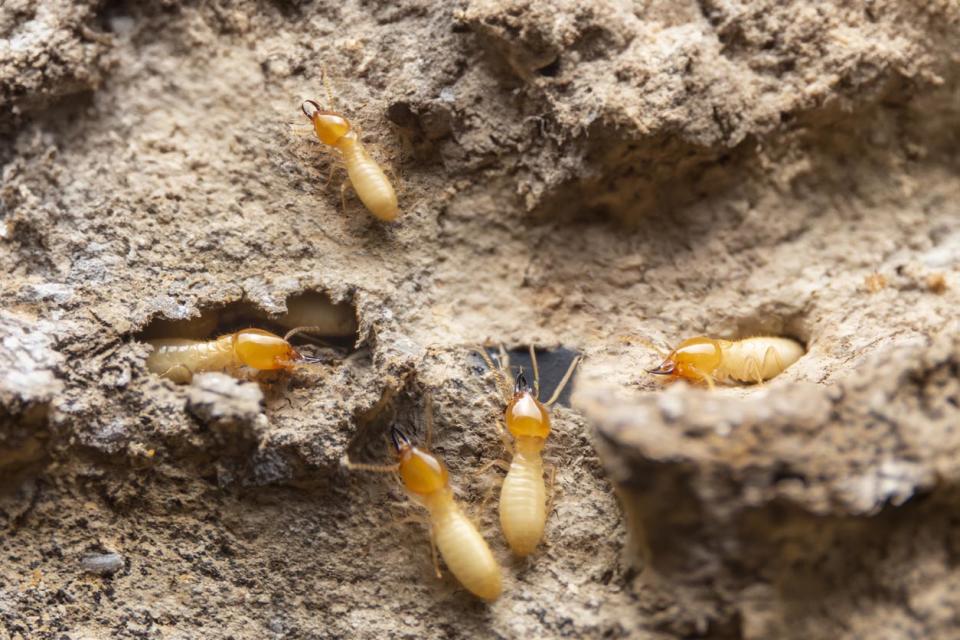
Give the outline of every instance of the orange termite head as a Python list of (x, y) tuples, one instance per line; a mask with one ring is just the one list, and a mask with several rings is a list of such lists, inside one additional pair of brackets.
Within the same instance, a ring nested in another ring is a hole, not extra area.
[(704, 337), (698, 337), (685, 340), (655, 369), (647, 370), (652, 374), (678, 377), (693, 381), (701, 381), (712, 375), (721, 363), (722, 354), (718, 341)]
[(301, 108), (305, 115), (312, 121), (317, 137), (326, 145), (335, 145), (348, 135), (355, 135), (349, 122), (345, 117), (334, 112), (322, 110), (319, 104), (312, 100), (305, 100)]
[(546, 409), (533, 394), (521, 368), (515, 382), (514, 396), (507, 406), (505, 416), (506, 426), (509, 432), (515, 437), (531, 437), (546, 438), (549, 434), (551, 429), (549, 415)]
[(447, 487), (449, 474), (444, 464), (436, 457), (412, 445), (407, 437), (395, 426), (391, 431), (391, 437), (399, 459), (399, 472), (404, 486), (412, 493), (423, 496), (431, 494)]
[(267, 331), (259, 329), (245, 329), (234, 334), (233, 339), (234, 352), (243, 364), (254, 369), (265, 370), (286, 369), (292, 367), (294, 363), (304, 359), (286, 340), (279, 336)]

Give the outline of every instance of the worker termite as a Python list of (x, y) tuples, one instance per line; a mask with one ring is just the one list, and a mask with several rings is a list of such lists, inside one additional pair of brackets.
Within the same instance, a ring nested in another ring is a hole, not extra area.
[(314, 362), (313, 358), (301, 354), (289, 343), (289, 338), (309, 328), (296, 328), (283, 337), (261, 329), (246, 329), (208, 341), (178, 338), (153, 339), (147, 341), (153, 348), (146, 362), (148, 370), (178, 383), (191, 382), (193, 374), (202, 372), (223, 371), (236, 375), (245, 367), (256, 370), (289, 370), (300, 364)]
[[(315, 100), (305, 100), (301, 106), (302, 111), (311, 122), (318, 139), (338, 152), (346, 168), (350, 182), (360, 200), (375, 217), (386, 222), (394, 221), (400, 216), (396, 193), (390, 181), (379, 165), (367, 151), (356, 130), (344, 116), (332, 110), (324, 110)], [(331, 108), (333, 108), (333, 95), (325, 72), (324, 80)], [(346, 181), (341, 188), (341, 197), (345, 207)]]
[[(408, 495), (428, 511), (431, 548), (437, 577), (441, 576), (437, 556), (437, 549), (449, 569), (464, 587), (479, 598), (488, 601), (495, 601), (503, 591), (501, 570), (489, 547), (474, 525), (457, 504), (449, 482), (448, 470), (441, 460), (427, 451), (414, 446), (404, 434), (394, 427), (390, 435), (399, 462), (391, 465), (379, 465), (355, 463), (345, 458), (344, 463), (349, 469), (398, 474), (401, 483)], [(429, 400), (427, 407), (428, 435), (432, 424), (432, 409)]]
[(733, 341), (715, 339), (701, 336), (684, 340), (678, 347), (668, 354), (658, 367), (651, 369), (649, 373), (685, 379), (694, 382), (706, 382), (710, 388), (714, 388), (714, 381), (763, 382), (778, 375), (805, 354), (804, 347), (794, 339), (778, 337), (754, 337)]
[(558, 399), (580, 361), (579, 357), (574, 358), (550, 399), (544, 403), (539, 402), (540, 380), (535, 350), (531, 345), (529, 349), (534, 376), (534, 388), (529, 387), (521, 368), (510, 391), (509, 358), (502, 346), (500, 352), (500, 367), (496, 367), (483, 347), (474, 348), (497, 377), (497, 385), (506, 404), (505, 416), (506, 430), (513, 438), (512, 444), (504, 432), (504, 427), (498, 419), (496, 424), (505, 446), (514, 453), (501, 488), (499, 512), (502, 530), (512, 551), (519, 557), (527, 556), (535, 550), (543, 536), (547, 515), (543, 460), (541, 454), (551, 430), (548, 408)]

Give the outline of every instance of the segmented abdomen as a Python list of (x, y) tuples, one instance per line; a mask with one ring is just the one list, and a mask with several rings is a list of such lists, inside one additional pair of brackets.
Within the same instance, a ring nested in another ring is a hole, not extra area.
[(502, 580), (500, 567), (493, 556), (488, 545), (471, 522), (451, 499), (441, 507), (432, 509), (432, 525), (436, 544), (447, 567), (463, 586), (480, 598), (491, 601), (499, 597), (502, 590)]
[(370, 212), (379, 219), (386, 221), (391, 221), (396, 219), (399, 213), (397, 197), (393, 187), (386, 175), (378, 164), (366, 151), (361, 142), (357, 141), (352, 144), (345, 145), (341, 150), (350, 181), (359, 198)]
[(514, 457), (502, 486), (500, 502), (500, 514), (501, 526), (509, 545), (514, 553), (519, 556), (526, 556), (533, 552), (543, 537), (546, 517), (545, 491), (542, 461), (539, 453), (526, 453), (518, 452)]
[(718, 376), (731, 378), (743, 382), (757, 382), (771, 379), (795, 362), (804, 354), (804, 347), (793, 339), (778, 337), (752, 337), (731, 343), (724, 349), (722, 362)]
[(226, 339), (222, 338), (210, 341), (203, 341), (184, 339), (158, 339), (148, 341), (154, 347), (146, 362), (149, 371), (159, 374), (179, 383), (185, 383), (191, 380), (194, 373), (209, 371), (224, 371), (233, 365), (232, 346), (228, 335)]

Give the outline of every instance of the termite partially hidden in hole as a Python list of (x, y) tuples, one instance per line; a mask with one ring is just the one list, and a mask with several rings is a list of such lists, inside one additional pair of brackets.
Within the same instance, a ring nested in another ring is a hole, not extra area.
[[(397, 474), (408, 496), (428, 511), (431, 548), (437, 578), (441, 577), (437, 555), (437, 549), (451, 572), (465, 588), (478, 597), (489, 602), (496, 600), (502, 592), (502, 578), (501, 569), (489, 547), (472, 522), (463, 512), (457, 503), (449, 483), (449, 473), (442, 461), (428, 451), (414, 446), (404, 434), (394, 427), (390, 435), (399, 462), (391, 465), (378, 465), (355, 463), (345, 458), (344, 463), (349, 469)], [(432, 429), (432, 409), (429, 400), (427, 405), (428, 435)]]
[[(367, 151), (356, 130), (343, 115), (331, 110), (324, 110), (315, 100), (305, 100), (301, 106), (302, 111), (311, 122), (318, 139), (338, 152), (346, 168), (350, 183), (364, 206), (377, 218), (386, 222), (395, 221), (399, 216), (399, 207), (396, 193), (389, 179), (376, 161)], [(331, 108), (333, 107), (333, 97), (327, 77), (324, 72), (324, 80)], [(343, 183), (341, 190), (341, 198), (345, 209), (345, 190), (348, 183)]]
[(255, 370), (290, 370), (301, 364), (317, 362), (314, 358), (302, 355), (288, 341), (294, 334), (309, 331), (308, 326), (290, 330), (285, 337), (260, 329), (246, 329), (221, 336), (213, 340), (201, 340), (177, 338), (152, 339), (147, 341), (153, 348), (146, 362), (148, 370), (178, 383), (189, 383), (195, 373), (221, 371), (236, 375), (245, 367)]
[(705, 382), (713, 389), (715, 381), (755, 382), (759, 384), (778, 375), (805, 354), (804, 347), (796, 340), (780, 337), (752, 337), (734, 341), (715, 339), (701, 336), (684, 340), (679, 346), (669, 353), (658, 367), (651, 369), (649, 373), (684, 379), (693, 382)]
[[(511, 388), (509, 360), (505, 350), (500, 348), (500, 366), (496, 367), (483, 346), (474, 349), (484, 360), (490, 370), (497, 375), (497, 385), (506, 404), (505, 417), (505, 429), (512, 437), (512, 443), (506, 435), (503, 424), (497, 421), (497, 428), (506, 448), (514, 454), (507, 468), (507, 474), (502, 483), (499, 507), (500, 522), (505, 537), (514, 554), (523, 557), (533, 553), (543, 537), (547, 515), (546, 490), (544, 480), (544, 467), (541, 453), (551, 430), (549, 407), (558, 399), (580, 361), (580, 357), (575, 357), (550, 399), (544, 403), (539, 402), (540, 382), (535, 350), (531, 345), (529, 349), (534, 376), (534, 387), (530, 388), (521, 368)], [(551, 483), (552, 487), (554, 470), (551, 470)], [(501, 460), (490, 464), (502, 464)]]

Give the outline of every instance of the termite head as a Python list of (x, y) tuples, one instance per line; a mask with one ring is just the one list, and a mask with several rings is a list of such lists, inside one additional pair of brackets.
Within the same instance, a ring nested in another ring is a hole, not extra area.
[(414, 494), (425, 496), (445, 488), (448, 484), (448, 472), (444, 464), (435, 456), (412, 445), (407, 437), (395, 426), (391, 431), (391, 437), (399, 458), (399, 472), (404, 486)]
[(507, 405), (505, 417), (507, 430), (515, 437), (531, 437), (546, 438), (549, 434), (551, 429), (549, 415), (546, 409), (533, 394), (521, 369), (516, 378), (513, 398)]
[(348, 135), (355, 135), (349, 122), (346, 118), (339, 114), (329, 111), (322, 110), (319, 104), (312, 100), (306, 100), (302, 105), (302, 110), (311, 122), (320, 141), (328, 145), (335, 145)]
[(290, 368), (294, 363), (303, 359), (301, 355), (283, 338), (270, 332), (259, 329), (245, 329), (234, 334), (234, 351), (238, 359), (245, 365), (258, 370), (270, 370)]
[(692, 381), (701, 381), (712, 375), (721, 363), (722, 354), (718, 341), (704, 337), (698, 337), (685, 340), (673, 351), (666, 358), (657, 368), (648, 370), (649, 373), (682, 378)]

